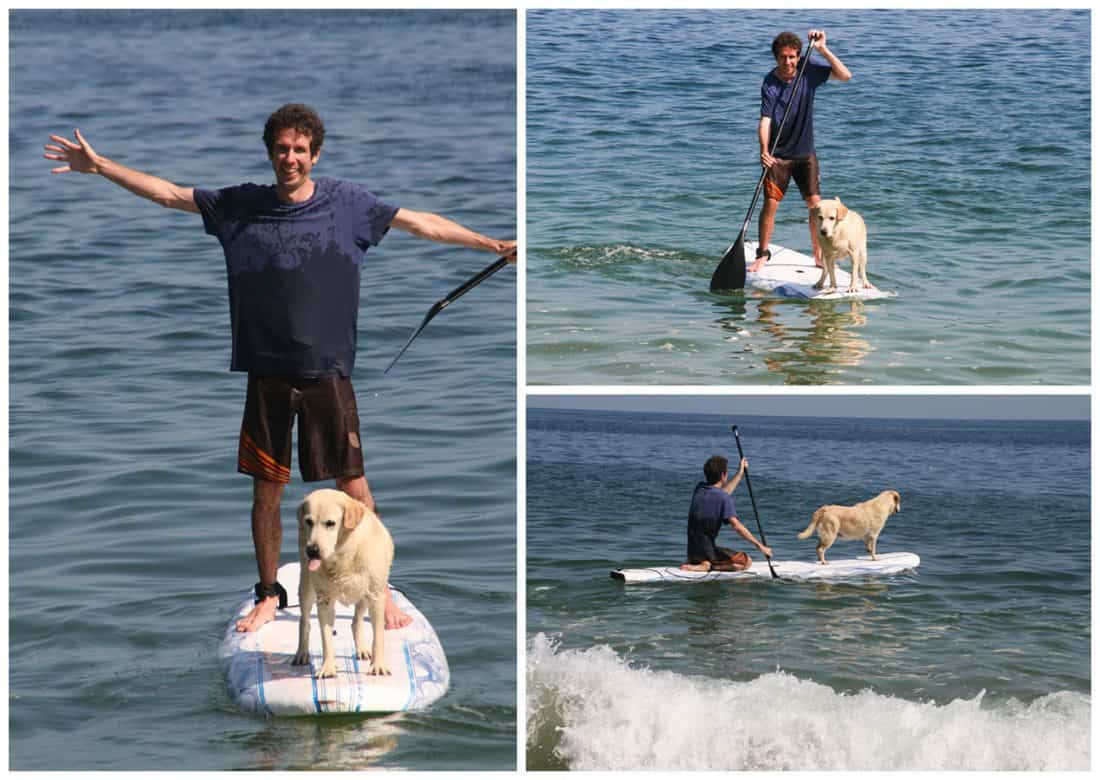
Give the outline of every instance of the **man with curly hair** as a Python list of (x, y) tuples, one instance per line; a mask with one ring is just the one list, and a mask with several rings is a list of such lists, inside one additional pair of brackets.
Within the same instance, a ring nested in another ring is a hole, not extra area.
[[(237, 623), (237, 631), (255, 631), (275, 617), (276, 609), (286, 605), (286, 592), (276, 580), (282, 537), (280, 502), (290, 477), (292, 426), (298, 417), (299, 471), (306, 482), (333, 479), (338, 488), (376, 509), (364, 472), (356, 400), (350, 380), (356, 349), (361, 260), (366, 249), (379, 243), (391, 227), (431, 240), (482, 250), (516, 261), (516, 241), (491, 239), (438, 215), (392, 206), (355, 183), (311, 176), (324, 140), (324, 123), (312, 108), (288, 103), (269, 116), (262, 135), (275, 176), (274, 185), (244, 184), (217, 190), (187, 188), (124, 166), (97, 153), (77, 129), (74, 141), (53, 134), (45, 158), (64, 163), (51, 172), (96, 174), (134, 193), (169, 208), (200, 214), (207, 232), (220, 240), (227, 263), (232, 339), (231, 370), (248, 373), (248, 388), (239, 442), (238, 471), (253, 478), (252, 533), (259, 576), (254, 609)], [(386, 611), (386, 628), (405, 626), (410, 620), (389, 598)]]
[(737, 473), (730, 478), (727, 458), (714, 455), (703, 466), (705, 481), (697, 483), (692, 495), (687, 524), (687, 562), (679, 566), (682, 570), (699, 572), (718, 571), (737, 572), (752, 567), (752, 560), (747, 553), (716, 545), (717, 534), (727, 522), (732, 530), (752, 545), (768, 559), (772, 556), (772, 549), (762, 544), (738, 519), (732, 494), (747, 471), (747, 460), (742, 458)]
[[(761, 163), (767, 170), (764, 186), (764, 199), (759, 222), (759, 240), (755, 261), (746, 269), (751, 272), (758, 272), (772, 256), (768, 249), (778, 207), (793, 177), (808, 208), (812, 209), (820, 200), (819, 169), (813, 135), (813, 103), (817, 88), (830, 79), (845, 82), (851, 79), (852, 73), (828, 47), (826, 33), (822, 30), (810, 30), (808, 37), (828, 64), (809, 61), (795, 92), (795, 81), (801, 62), (802, 42), (794, 32), (782, 32), (772, 42), (772, 52), (777, 66), (767, 74), (762, 85), (761, 116), (758, 127)], [(811, 222), (810, 231), (815, 264), (822, 267), (822, 256), (817, 234)], [(793, 106), (776, 144), (776, 135), (785, 112), (793, 99)]]

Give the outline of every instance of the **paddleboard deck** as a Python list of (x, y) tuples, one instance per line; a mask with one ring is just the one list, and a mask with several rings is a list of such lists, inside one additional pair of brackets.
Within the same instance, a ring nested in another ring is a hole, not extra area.
[[(869, 300), (896, 297), (896, 293), (880, 290), (876, 288), (866, 289), (853, 293), (848, 293), (847, 288), (851, 280), (850, 274), (838, 264), (836, 271), (837, 292), (825, 294), (813, 287), (820, 277), (821, 269), (816, 267), (812, 257), (774, 244), (770, 244), (771, 258), (759, 272), (746, 272), (746, 287), (770, 293), (780, 297), (800, 299), (831, 300)], [(746, 262), (751, 265), (754, 260), (758, 242), (745, 241)]]
[[(250, 591), (227, 626), (219, 653), (225, 666), (229, 695), (242, 709), (266, 716), (289, 716), (346, 713), (385, 713), (425, 709), (443, 696), (449, 686), (449, 668), (440, 641), (429, 621), (400, 590), (393, 589), (394, 603), (413, 620), (405, 628), (386, 631), (385, 654), (392, 675), (375, 677), (367, 673), (371, 662), (357, 659), (352, 638), (353, 606), (337, 603), (334, 638), (337, 674), (334, 678), (314, 679), (313, 674), (322, 664), (321, 631), (314, 608), (311, 618), (310, 665), (291, 665), (297, 650), (300, 612), (297, 595), (301, 564), (294, 562), (280, 567), (277, 577), (288, 593), (290, 605), (257, 632), (238, 633), (234, 624), (252, 609), (254, 599)], [(371, 643), (372, 631), (368, 615), (364, 635), (368, 648)]]
[[(900, 552), (879, 554), (874, 562), (868, 555), (852, 559), (831, 560), (824, 566), (817, 562), (787, 561), (771, 561), (776, 573), (782, 580), (835, 580), (888, 575), (916, 568), (920, 563), (920, 557), (913, 553)], [(721, 580), (742, 580), (773, 579), (766, 561), (754, 560), (751, 569), (738, 572), (695, 572), (682, 570), (677, 566), (614, 570), (609, 575), (614, 579), (630, 584), (677, 582), (694, 583)]]

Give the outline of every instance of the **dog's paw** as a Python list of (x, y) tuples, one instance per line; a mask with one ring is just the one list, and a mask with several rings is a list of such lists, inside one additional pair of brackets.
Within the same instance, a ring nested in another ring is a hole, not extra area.
[(314, 676), (317, 679), (336, 677), (337, 673), (335, 661), (328, 661), (321, 666)]
[(291, 663), (296, 666), (307, 665), (310, 663), (310, 659), (308, 651), (299, 651), (294, 657)]
[(356, 648), (356, 658), (363, 660), (370, 660), (371, 656), (370, 651), (360, 649)]
[(367, 674), (374, 676), (387, 676), (391, 675), (390, 669), (382, 663), (372, 663)]

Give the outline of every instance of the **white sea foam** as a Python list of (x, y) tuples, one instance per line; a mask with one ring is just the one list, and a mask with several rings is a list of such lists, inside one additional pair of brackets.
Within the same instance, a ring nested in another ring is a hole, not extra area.
[(854, 695), (839, 694), (829, 687), (778, 671), (747, 682), (716, 680), (633, 667), (606, 645), (582, 650), (562, 650), (542, 633), (530, 640), (528, 651), (528, 766), (582, 769), (866, 770), (1009, 769), (1016, 770), (1089, 769), (1090, 697), (1074, 692), (1055, 692), (1028, 703), (983, 704), (983, 695), (942, 704), (906, 700), (869, 691)]

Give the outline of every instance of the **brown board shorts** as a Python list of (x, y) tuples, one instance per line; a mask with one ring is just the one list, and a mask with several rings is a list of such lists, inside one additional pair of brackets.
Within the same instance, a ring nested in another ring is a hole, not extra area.
[(365, 474), (359, 431), (360, 423), (351, 379), (334, 376), (308, 379), (294, 377), (258, 376), (250, 374), (239, 445), (238, 471), (271, 482), (288, 483), (290, 479), (293, 424), (298, 419), (298, 448), (299, 468), (304, 481), (313, 482), (327, 479), (357, 477)]
[(820, 195), (820, 173), (816, 154), (805, 158), (785, 159), (776, 158), (776, 162), (767, 172), (765, 179), (765, 196), (776, 201), (782, 200), (789, 186), (790, 181), (793, 176), (804, 200), (816, 195)]

